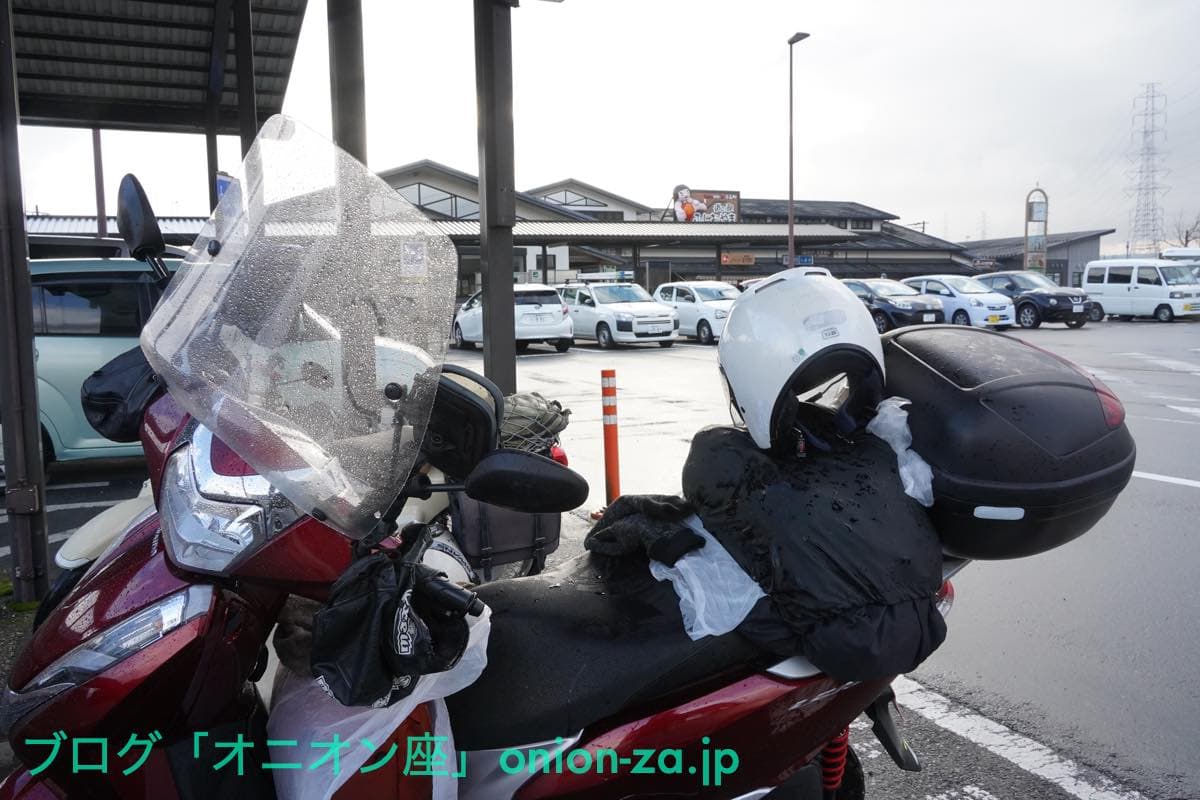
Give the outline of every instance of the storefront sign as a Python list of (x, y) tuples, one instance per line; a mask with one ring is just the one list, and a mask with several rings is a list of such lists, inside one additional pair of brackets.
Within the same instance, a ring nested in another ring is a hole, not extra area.
[(675, 187), (672, 201), (675, 220), (681, 222), (711, 222), (734, 223), (740, 221), (740, 192), (701, 190), (692, 190), (683, 184)]
[(725, 266), (752, 266), (756, 264), (756, 257), (752, 254), (726, 253), (721, 253), (721, 263)]

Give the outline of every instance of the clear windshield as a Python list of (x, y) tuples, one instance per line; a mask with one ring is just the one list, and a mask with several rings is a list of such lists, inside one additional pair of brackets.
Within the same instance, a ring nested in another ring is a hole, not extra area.
[(959, 293), (966, 294), (980, 294), (989, 293), (991, 290), (975, 279), (958, 276), (948, 276), (940, 280), (948, 284)]
[(873, 291), (882, 296), (906, 296), (917, 295), (920, 293), (916, 289), (896, 281), (884, 279), (867, 280), (866, 282)]
[(1023, 289), (1048, 289), (1055, 290), (1061, 288), (1053, 280), (1039, 273), (1027, 272), (1016, 274), (1011, 276), (1015, 283)]
[(604, 286), (598, 285), (593, 287), (593, 291), (598, 302), (603, 304), (627, 302), (643, 302), (652, 301), (652, 297), (641, 286), (633, 285), (616, 285)]
[(1194, 283), (1195, 279), (1191, 270), (1184, 266), (1165, 266), (1158, 268), (1167, 284), (1168, 285), (1185, 285)]
[(403, 486), (412, 470), (431, 410), (449, 329), (457, 269), (456, 250), (437, 227), (368, 169), (319, 135), (283, 116), (267, 121), (244, 162), (239, 180), (224, 195), (189, 256), (142, 333), (141, 347), (180, 405), (210, 429), (303, 511), (318, 511), (347, 536), (361, 538)]
[(738, 290), (732, 286), (718, 287), (698, 286), (695, 290), (701, 301), (735, 300), (739, 295)]

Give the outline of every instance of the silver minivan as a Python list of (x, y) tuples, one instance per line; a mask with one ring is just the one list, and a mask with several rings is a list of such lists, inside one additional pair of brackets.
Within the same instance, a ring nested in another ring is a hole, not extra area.
[(1192, 270), (1186, 265), (1167, 260), (1142, 258), (1101, 260), (1089, 262), (1084, 271), (1083, 288), (1093, 301), (1093, 318), (1097, 320), (1107, 316), (1115, 316), (1125, 321), (1137, 317), (1153, 317), (1162, 322), (1170, 322), (1180, 316), (1200, 316), (1200, 287)]

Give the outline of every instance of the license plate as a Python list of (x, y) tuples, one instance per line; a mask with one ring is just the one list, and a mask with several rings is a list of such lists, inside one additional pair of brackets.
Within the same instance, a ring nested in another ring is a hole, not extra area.
[(548, 314), (534, 314), (530, 315), (526, 315), (525, 319), (532, 323), (547, 323), (551, 321), (552, 317)]
[(661, 334), (665, 332), (665, 329), (661, 326), (649, 326), (647, 330), (651, 334)]
[(1075, 304), (1072, 309), (1074, 313), (1078, 314), (1083, 312), (1084, 308), (1083, 304)]
[(934, 322), (936, 314), (931, 313), (927, 313), (923, 315), (923, 322)]
[(999, 315), (990, 315), (985, 319), (989, 323), (996, 323), (1000, 322), (1001, 318)]

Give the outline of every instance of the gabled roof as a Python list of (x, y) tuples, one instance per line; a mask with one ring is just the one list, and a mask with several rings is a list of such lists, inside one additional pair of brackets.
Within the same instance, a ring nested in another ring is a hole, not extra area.
[[(793, 204), (794, 215), (799, 218), (895, 220), (900, 218), (895, 215), (856, 202), (842, 201), (829, 201), (795, 200)], [(743, 219), (749, 216), (756, 217), (787, 217), (787, 199), (764, 199), (743, 197), (740, 201), (740, 214)]]
[[(166, 3), (147, 0), (20, 0), (12, 4), (21, 123), (29, 125), (53, 125), (204, 133), (211, 67), (223, 73), (218, 108), (218, 134), (238, 134), (237, 77), (232, 12), (218, 18), (216, 7), (231, 8), (211, 0), (175, 0)], [(307, 0), (254, 0), (251, 19), (257, 114), (260, 122), (281, 110)]]
[[(1005, 238), (959, 242), (969, 255), (975, 258), (1000, 258), (1021, 255), (1024, 251), (1024, 237), (1009, 237)], [(1076, 232), (1052, 233), (1047, 238), (1047, 247), (1058, 247), (1091, 238), (1097, 238), (1114, 233), (1116, 229), (1099, 229)]]
[(950, 251), (958, 254), (965, 249), (962, 245), (951, 242), (899, 225), (883, 222), (880, 231), (859, 231), (859, 238), (837, 245), (836, 249), (860, 250)]
[[(477, 176), (428, 159), (414, 162), (379, 172), (379, 177), (389, 184), (391, 178), (401, 177), (406, 173), (415, 173), (425, 171), (440, 173), (478, 187), (480, 182)], [(583, 221), (591, 220), (591, 217), (523, 192), (516, 192), (517, 201), (537, 206), (571, 219)]]
[(650, 212), (654, 209), (632, 200), (574, 178), (569, 178), (550, 184), (525, 190), (525, 194), (536, 196), (542, 196), (558, 190), (578, 187), (584, 192), (609, 198), (644, 212)]

